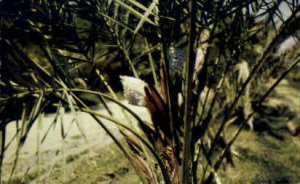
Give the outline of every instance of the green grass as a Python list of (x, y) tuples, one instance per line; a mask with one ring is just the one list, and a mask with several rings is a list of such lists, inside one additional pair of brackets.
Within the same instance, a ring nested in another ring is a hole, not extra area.
[(224, 170), (220, 172), (223, 183), (288, 183), (300, 181), (300, 176), (299, 172), (300, 168), (300, 141), (299, 137), (292, 137), (288, 132), (284, 132), (284, 140), (279, 140), (268, 134), (264, 134), (260, 135), (254, 132), (244, 131), (240, 136), (233, 148), (239, 153), (239, 157), (234, 158), (235, 168), (228, 167)]
[[(260, 133), (244, 130), (232, 148), (240, 155), (234, 157), (234, 161), (235, 167), (228, 166), (220, 169), (219, 174), (222, 183), (291, 183), (300, 181), (300, 137), (293, 137), (286, 131), (280, 131), (285, 140), (279, 140), (266, 133)], [(64, 175), (63, 168), (60, 162), (56, 165), (47, 181), (43, 178), (39, 178), (42, 183), (49, 181), (54, 184), (64, 183), (67, 184), (73, 184), (71, 183), (82, 184), (111, 183), (118, 184), (127, 183), (136, 184), (140, 183), (139, 177), (137, 176), (127, 160), (114, 143), (103, 149), (93, 148), (93, 154), (89, 154), (85, 152), (79, 155), (74, 155), (67, 157), (67, 165), (66, 169), (68, 174), (67, 180), (63, 181)], [(38, 178), (35, 172), (27, 174), (26, 178), (16, 178), (13, 183), (18, 184), (27, 183)], [(228, 132), (233, 132), (237, 127), (230, 127)]]

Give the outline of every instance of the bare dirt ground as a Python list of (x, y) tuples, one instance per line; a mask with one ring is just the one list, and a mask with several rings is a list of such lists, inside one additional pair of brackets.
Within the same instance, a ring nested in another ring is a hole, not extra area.
[[(17, 162), (15, 171), (13, 175), (14, 183), (54, 183), (57, 178), (57, 183), (66, 182), (73, 183), (74, 178), (81, 179), (83, 175), (74, 170), (76, 167), (80, 167), (81, 172), (85, 172), (92, 168), (83, 169), (84, 164), (93, 167), (97, 166), (97, 159), (101, 158), (102, 162), (103, 158), (111, 159), (115, 157), (121, 165), (125, 160), (118, 150), (110, 150), (110, 145), (113, 141), (94, 119), (89, 114), (80, 112), (76, 115), (71, 112), (66, 112), (61, 115), (54, 126), (52, 126), (43, 143), (39, 144), (55, 118), (55, 114), (48, 114), (41, 118), (41, 123), (35, 122), (29, 134), (25, 143), (19, 151), (19, 158)], [(17, 148), (17, 139), (14, 138), (16, 130), (15, 122), (11, 122), (7, 127), (7, 140), (12, 140), (8, 148), (5, 153), (2, 179), (6, 182), (9, 178), (15, 161), (15, 155)], [(115, 114), (116, 118), (122, 122), (126, 122), (125, 118), (122, 114), (117, 105), (110, 103), (108, 104)], [(140, 114), (142, 119), (149, 119), (148, 111), (144, 108), (127, 105), (137, 113)], [(118, 138), (120, 137), (117, 126), (110, 122), (103, 120), (111, 132)], [(125, 163), (119, 172), (126, 174), (129, 170)], [(103, 107), (98, 107), (97, 111), (102, 113), (107, 114)], [(62, 128), (66, 135), (64, 139), (62, 135)], [(84, 183), (92, 181), (87, 178)], [(119, 168), (112, 165), (111, 166), (105, 165), (108, 167)], [(122, 159), (118, 159), (121, 155)], [(106, 170), (109, 168), (101, 168)], [(89, 171), (94, 173), (94, 170)]]
[[(58, 121), (56, 126), (52, 127), (46, 139), (42, 144), (38, 144), (47, 130), (54, 118), (53, 114), (45, 115), (40, 124), (36, 122), (32, 129), (25, 144), (20, 151), (19, 157), (15, 172), (13, 176), (13, 183), (48, 183), (55, 184), (64, 183), (69, 184), (74, 183), (83, 184), (88, 183), (92, 184), (101, 183), (140, 183), (139, 179), (124, 156), (101, 127), (86, 113), (78, 113), (76, 119), (80, 127), (73, 121), (75, 115), (70, 112), (66, 112)], [(255, 132), (248, 130), (244, 130), (232, 148), (239, 154), (234, 159), (235, 167), (227, 167), (220, 170), (219, 175), (222, 183), (293, 183), (300, 182), (300, 135), (292, 137), (286, 127), (288, 120), (279, 114), (267, 120), (273, 131), (271, 133), (268, 128), (261, 129)], [(276, 95), (269, 100), (270, 107), (279, 108), (287, 105), (294, 115), (293, 121), (300, 124), (300, 96), (299, 89), (292, 86), (285, 79), (276, 91)], [(16, 140), (14, 139), (4, 156), (3, 180), (7, 181), (11, 173), (15, 158), (14, 157), (16, 150)], [(146, 109), (138, 107), (130, 106), (136, 112), (145, 120), (149, 120), (149, 115)], [(12, 123), (7, 127), (8, 133), (7, 140), (11, 140), (15, 133), (16, 126)], [(116, 105), (110, 104), (111, 109), (115, 112), (120, 121), (127, 122), (121, 114)], [(105, 123), (114, 134), (120, 139), (117, 127), (110, 122), (105, 121)], [(64, 131), (68, 133), (64, 140), (61, 135), (62, 126), (63, 124)], [(106, 113), (104, 109), (99, 107), (97, 111)], [(229, 131), (237, 129), (235, 127), (231, 127)], [(80, 128), (84, 132), (84, 136), (81, 132)]]

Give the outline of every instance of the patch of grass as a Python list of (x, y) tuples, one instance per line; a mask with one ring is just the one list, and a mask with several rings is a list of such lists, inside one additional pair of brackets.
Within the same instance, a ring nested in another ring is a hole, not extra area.
[(281, 141), (268, 134), (264, 134), (258, 135), (256, 132), (244, 131), (239, 138), (233, 148), (238, 152), (239, 156), (234, 158), (235, 168), (229, 167), (224, 170), (220, 171), (220, 175), (222, 183), (288, 183), (300, 181), (300, 176), (299, 172), (300, 168), (300, 162), (299, 158), (300, 154), (300, 147), (295, 146), (295, 141), (299, 141), (299, 137), (291, 137), (286, 131), (284, 134), (285, 139)]
[[(26, 174), (24, 175), (26, 176), (18, 176), (13, 178), (11, 182), (7, 181), (3, 181), (3, 183), (1, 184), (25, 184), (29, 183), (29, 182), (34, 180), (38, 178), (38, 173), (35, 171), (31, 171), (33, 172), (30, 172)], [(39, 172), (41, 172), (41, 173), (45, 171), (43, 170)]]
[(69, 163), (74, 161), (79, 158), (79, 155), (70, 155), (66, 157), (66, 163)]
[[(103, 182), (107, 182), (116, 184), (120, 184), (125, 182), (134, 184), (136, 183), (140, 183), (139, 177), (135, 173), (128, 161), (121, 152), (116, 145), (112, 144), (104, 148), (93, 148), (93, 155), (87, 154), (73, 155), (67, 158), (67, 164), (66, 169), (69, 174), (67, 180), (63, 181), (66, 184), (74, 184), (72, 183), (81, 184), (94, 184)], [(45, 183), (50, 180), (52, 184), (58, 184), (62, 182), (64, 172), (61, 172), (61, 165), (58, 165), (54, 170), (48, 179), (42, 179), (41, 182)]]

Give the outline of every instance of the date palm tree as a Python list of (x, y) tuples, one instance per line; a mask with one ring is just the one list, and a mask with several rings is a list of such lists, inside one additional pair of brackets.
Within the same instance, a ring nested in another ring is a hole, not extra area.
[[(299, 63), (299, 55), (281, 63), (286, 66), (286, 70), (280, 74), (276, 82), (267, 90), (254, 99), (253, 95), (258, 87), (257, 81), (261, 78), (268, 78), (266, 71), (280, 44), (290, 36), (299, 42), (299, 1), (283, 0), (270, 1), (264, 0), (151, 0), (68, 0), (64, 1), (52, 0), (9, 1), (3, 0), (1, 4), (1, 48), (4, 52), (1, 61), (1, 106), (0, 110), (1, 148), (1, 164), (5, 146), (5, 126), (14, 119), (21, 119), (19, 146), (23, 144), (30, 129), (37, 118), (49, 107), (61, 108), (68, 107), (73, 111), (82, 111), (90, 114), (117, 144), (135, 169), (144, 183), (210, 183), (219, 180), (218, 170), (225, 160), (233, 165), (231, 147), (234, 142), (245, 126), (253, 127), (253, 117), (256, 107), (260, 106), (283, 78), (290, 71)], [(151, 115), (151, 122), (145, 122), (117, 98), (104, 66), (106, 62), (114, 62), (117, 58), (127, 68), (126, 76), (120, 73), (125, 97), (132, 104), (146, 107)], [(83, 93), (92, 94), (103, 104), (110, 115), (102, 114), (92, 109), (78, 96)], [(132, 126), (129, 119), (126, 123), (119, 122), (108, 105), (109, 100), (122, 108), (125, 116), (133, 116), (138, 123), (138, 127)], [(122, 144), (101, 120), (109, 120), (117, 125), (127, 144)], [(226, 135), (227, 126), (235, 122), (240, 125), (232, 135)], [(76, 87), (74, 78), (81, 78), (87, 85), (86, 89)], [(35, 48), (36, 54), (32, 56), (26, 47)], [(104, 93), (101, 85), (106, 88)]]

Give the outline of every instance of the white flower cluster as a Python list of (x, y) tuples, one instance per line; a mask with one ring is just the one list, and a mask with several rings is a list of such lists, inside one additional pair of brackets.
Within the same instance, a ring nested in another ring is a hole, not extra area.
[(145, 106), (145, 88), (147, 85), (147, 83), (139, 79), (133, 77), (127, 76), (120, 76), (121, 81), (123, 88), (123, 93), (125, 98), (128, 102), (129, 104), (141, 106)]

